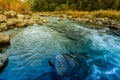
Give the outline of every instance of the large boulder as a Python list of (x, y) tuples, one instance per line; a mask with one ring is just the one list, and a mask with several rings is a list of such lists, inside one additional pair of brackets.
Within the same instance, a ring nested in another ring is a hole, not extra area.
[(0, 46), (2, 44), (6, 44), (10, 43), (10, 39), (9, 35), (5, 34), (1, 34), (0, 32)]
[(6, 55), (0, 54), (0, 71), (2, 71), (2, 70), (6, 65), (8, 61), (8, 59)]
[(32, 19), (25, 19), (24, 21), (26, 24), (26, 26), (29, 26), (34, 24), (36, 22)]
[(76, 78), (76, 80), (80, 80), (81, 78), (80, 74), (81, 75), (82, 75), (84, 74), (78, 72), (81, 71), (84, 73), (85, 72), (84, 68), (87, 67), (85, 63), (85, 61), (86, 61), (88, 57), (86, 55), (78, 54), (65, 54), (61, 55), (63, 54), (58, 54), (56, 57), (51, 60), (48, 61), (49, 65), (55, 69), (56, 73), (61, 79), (62, 80), (75, 80), (72, 78)]
[(5, 34), (0, 34), (0, 52), (7, 46), (10, 44), (10, 39), (9, 35)]

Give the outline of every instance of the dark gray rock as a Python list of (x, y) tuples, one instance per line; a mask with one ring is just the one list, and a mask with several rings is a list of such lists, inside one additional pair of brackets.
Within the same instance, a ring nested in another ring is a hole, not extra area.
[[(87, 73), (88, 72), (84, 72), (87, 67), (86, 63), (85, 65), (86, 62), (84, 62), (88, 59), (87, 56), (79, 54), (65, 54), (61, 55), (63, 54), (59, 54), (52, 60), (48, 61), (48, 62), (52, 68), (53, 67), (56, 71), (56, 73), (60, 78), (62, 80), (67, 80), (65, 79), (74, 80), (73, 78), (76, 78), (76, 80), (81, 80), (83, 79), (79, 76), (84, 74), (78, 72), (81, 71), (82, 72), (83, 70), (83, 73)], [(83, 66), (84, 64), (84, 68)]]
[(1, 72), (3, 68), (7, 65), (8, 59), (6, 55), (0, 54), (0, 72)]

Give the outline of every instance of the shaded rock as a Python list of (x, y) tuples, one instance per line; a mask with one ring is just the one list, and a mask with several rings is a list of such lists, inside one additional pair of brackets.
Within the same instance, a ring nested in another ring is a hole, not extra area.
[(6, 65), (8, 61), (8, 59), (6, 55), (0, 54), (0, 71), (2, 71), (2, 70)]
[(58, 21), (64, 21), (64, 19), (63, 18), (59, 18)]
[(120, 36), (120, 30), (114, 30), (113, 33), (119, 36)]
[(108, 25), (107, 27), (111, 29), (116, 30), (118, 29), (116, 25)]
[(12, 19), (7, 19), (6, 22), (8, 26), (12, 26), (15, 25), (16, 21), (17, 22), (19, 21), (15, 18), (10, 18)]
[(0, 23), (0, 31), (3, 31), (8, 29), (7, 24), (5, 23)]
[(29, 15), (25, 15), (25, 19), (30, 19), (32, 17)]

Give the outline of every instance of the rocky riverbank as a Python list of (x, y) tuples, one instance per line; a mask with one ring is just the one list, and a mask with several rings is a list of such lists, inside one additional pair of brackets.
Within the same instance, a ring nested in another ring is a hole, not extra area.
[(106, 27), (107, 27), (113, 30), (120, 30), (120, 20), (115, 20), (107, 18), (97, 18), (93, 17), (90, 15), (85, 15), (81, 17), (74, 17), (74, 15), (60, 14), (53, 14), (49, 13), (45, 14), (46, 13), (42, 13), (36, 12), (38, 13), (31, 13), (33, 12), (29, 13), (23, 14), (15, 12), (16, 11), (9, 10), (11, 11), (8, 11), (0, 12), (0, 31), (3, 31), (14, 28), (21, 28), (35, 24), (37, 24), (41, 25), (45, 23), (50, 22), (45, 18), (42, 19), (41, 16), (56, 16), (61, 18), (57, 21), (63, 21), (65, 17), (66, 18), (72, 20), (77, 21), (81, 23), (90, 24), (95, 25), (93, 26), (89, 26), (88, 28), (96, 29), (100, 29)]
[(10, 11), (0, 12), (0, 31), (4, 31), (14, 28), (21, 28), (33, 25), (34, 24), (41, 24), (46, 23), (49, 21), (46, 19), (42, 19), (40, 20), (41, 15), (38, 13), (31, 13), (21, 14), (11, 10)]

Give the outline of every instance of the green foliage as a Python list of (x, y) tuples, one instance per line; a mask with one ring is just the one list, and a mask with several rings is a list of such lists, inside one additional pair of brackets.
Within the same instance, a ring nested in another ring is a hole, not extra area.
[(54, 10), (60, 11), (73, 10), (77, 10), (82, 11), (80, 10), (85, 11), (90, 11), (101, 10), (105, 10), (109, 9), (118, 10), (120, 9), (120, 0), (31, 0), (34, 2), (30, 5), (32, 6), (32, 10), (37, 11), (56, 11)]

